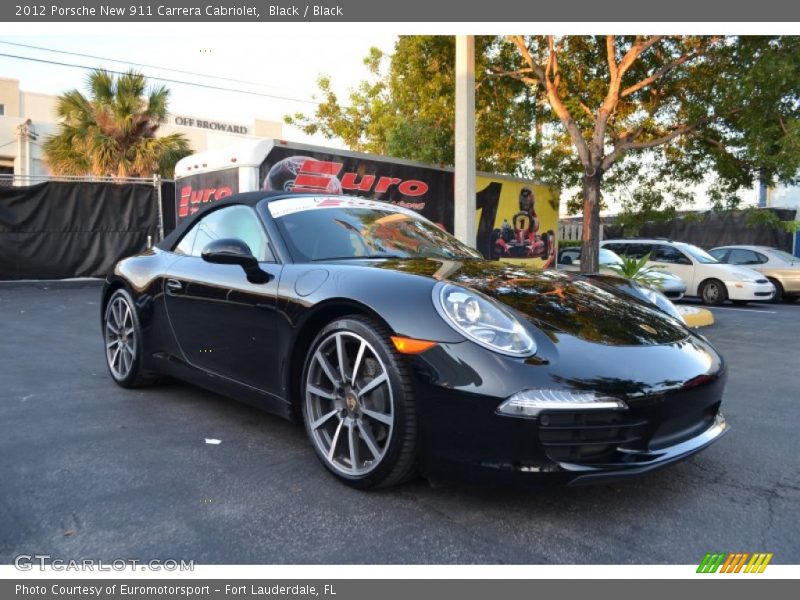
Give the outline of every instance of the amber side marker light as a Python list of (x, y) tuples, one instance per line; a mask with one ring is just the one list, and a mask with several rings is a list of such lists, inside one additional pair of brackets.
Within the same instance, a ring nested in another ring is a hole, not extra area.
[(420, 354), (435, 346), (436, 342), (415, 339), (398, 336), (391, 336), (391, 339), (398, 352), (405, 354)]

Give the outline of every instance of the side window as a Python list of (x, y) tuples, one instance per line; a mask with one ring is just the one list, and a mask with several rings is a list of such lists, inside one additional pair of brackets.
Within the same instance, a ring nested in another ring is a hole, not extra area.
[(739, 249), (732, 249), (730, 255), (728, 262), (732, 264), (743, 265), (761, 264), (762, 260), (759, 260), (758, 256), (753, 250)]
[(651, 252), (652, 246), (651, 244), (641, 243), (626, 243), (622, 244), (608, 244), (603, 247), (613, 251), (620, 255), (639, 259)]
[(723, 263), (727, 262), (726, 257), (728, 250), (724, 248), (716, 249), (709, 252), (714, 258)]
[(210, 242), (217, 239), (234, 238), (240, 239), (246, 243), (255, 257), (262, 262), (269, 262), (274, 260), (269, 248), (266, 235), (260, 222), (254, 210), (247, 206), (236, 205), (215, 210), (202, 219), (186, 234), (175, 248), (175, 252), (192, 256), (200, 257), (205, 246)]
[(666, 245), (655, 245), (652, 256), (652, 260), (665, 263), (674, 264), (691, 264), (691, 262), (679, 249)]
[(768, 262), (769, 258), (765, 255), (754, 251), (757, 260), (758, 260), (759, 264), (763, 264)]

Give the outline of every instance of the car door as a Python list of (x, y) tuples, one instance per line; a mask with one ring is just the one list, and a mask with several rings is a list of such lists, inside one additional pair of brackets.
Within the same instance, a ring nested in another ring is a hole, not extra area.
[(677, 248), (667, 244), (654, 244), (648, 265), (677, 276), (686, 284), (688, 295), (694, 295), (699, 281), (696, 281), (696, 271), (695, 266), (692, 260)]
[[(187, 233), (175, 249), (181, 257), (169, 267), (165, 283), (165, 300), (172, 329), (185, 359), (194, 367), (267, 392), (279, 394), (278, 346), (275, 341), (277, 312), (276, 303), (281, 265), (275, 262), (262, 224), (254, 209), (241, 204), (217, 209), (208, 214)], [(213, 239), (237, 238), (245, 242), (259, 261), (259, 267), (270, 276), (266, 283), (250, 283), (240, 265), (210, 264), (201, 257), (204, 247)]]
[(728, 257), (727, 261), (729, 264), (745, 266), (760, 272), (764, 270), (768, 258), (762, 254), (749, 249), (741, 248), (732, 248)]

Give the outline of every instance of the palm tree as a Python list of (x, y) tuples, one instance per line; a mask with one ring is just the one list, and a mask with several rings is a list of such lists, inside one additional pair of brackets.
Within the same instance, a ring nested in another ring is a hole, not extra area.
[(58, 98), (57, 113), (61, 120), (58, 132), (44, 141), (44, 157), (49, 168), (55, 175), (84, 175), (128, 177), (150, 177), (157, 173), (163, 176), (172, 176), (176, 162), (191, 152), (186, 138), (181, 133), (156, 137), (157, 129), (166, 121), (169, 90), (164, 86), (149, 87), (143, 74), (132, 70), (116, 78), (106, 70), (94, 70), (88, 77), (89, 99), (76, 89), (66, 92)]

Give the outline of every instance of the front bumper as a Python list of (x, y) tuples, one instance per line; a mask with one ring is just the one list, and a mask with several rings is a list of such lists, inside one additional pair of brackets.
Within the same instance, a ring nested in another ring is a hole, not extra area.
[(624, 463), (615, 463), (607, 465), (585, 465), (564, 463), (560, 464), (560, 468), (577, 476), (570, 481), (570, 485), (579, 485), (605, 483), (643, 474), (653, 471), (687, 458), (708, 446), (728, 432), (729, 426), (721, 413), (717, 414), (711, 426), (696, 436), (673, 445), (656, 451), (633, 451), (628, 454), (629, 460)]
[(729, 299), (733, 300), (752, 301), (763, 301), (771, 299), (775, 293), (775, 289), (772, 283), (768, 282), (764, 283), (757, 283), (734, 281), (725, 281)]
[[(432, 479), (532, 485), (575, 485), (604, 482), (639, 475), (671, 464), (700, 451), (723, 435), (729, 429), (719, 411), (726, 378), (724, 365), (711, 347), (696, 336), (680, 344), (644, 347), (605, 347), (561, 338), (554, 346), (556, 353), (546, 353), (544, 341), (539, 338), (541, 359), (531, 360), (514, 359), (488, 353), (470, 342), (441, 345), (415, 358), (416, 388), (423, 435), (422, 474)], [(532, 417), (497, 413), (501, 402), (521, 389), (554, 389), (559, 388), (590, 389), (625, 400), (626, 409), (547, 409)]]
[(688, 287), (681, 281), (667, 280), (662, 283), (659, 291), (672, 301), (679, 300), (683, 297)]

